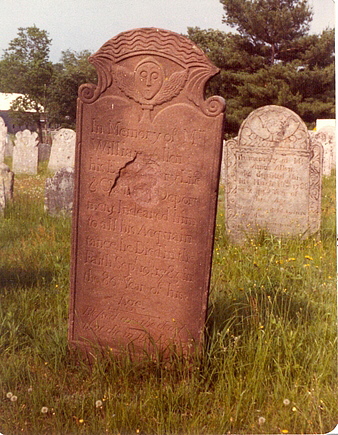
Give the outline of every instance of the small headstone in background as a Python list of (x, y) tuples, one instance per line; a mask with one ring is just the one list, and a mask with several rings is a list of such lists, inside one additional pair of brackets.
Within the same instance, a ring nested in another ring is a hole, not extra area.
[(75, 147), (76, 135), (74, 131), (66, 128), (62, 128), (54, 135), (48, 165), (48, 169), (52, 171), (56, 171), (62, 168), (67, 167), (74, 167), (75, 155)]
[(298, 115), (285, 107), (277, 106), (264, 106), (252, 112), (242, 124), (237, 139), (228, 141), (224, 150), (224, 159), (226, 163), (225, 198), (226, 226), (232, 241), (241, 242), (262, 230), (277, 236), (299, 236), (306, 237), (317, 232), (320, 226), (321, 206), (322, 148), (316, 141), (312, 143), (305, 124)]
[(27, 128), (26, 130), (17, 132), (15, 136), (15, 145), (13, 151), (13, 158), (12, 169), (15, 174), (37, 174), (38, 162), (38, 134), (35, 132), (30, 132)]
[(7, 138), (5, 147), (5, 151), (4, 154), (5, 158), (8, 157), (13, 157), (13, 150), (14, 146), (13, 141), (10, 135), (8, 135)]
[(69, 215), (72, 213), (73, 205), (74, 183), (74, 168), (62, 168), (55, 173), (53, 177), (46, 179), (45, 190), (44, 208), (47, 213), (54, 216), (59, 215)]
[(51, 152), (51, 145), (49, 144), (43, 143), (39, 143), (38, 146), (38, 161), (41, 162), (49, 160)]
[(14, 174), (7, 165), (3, 164), (5, 163), (0, 163), (0, 214), (4, 214), (3, 213), (7, 203), (13, 198), (14, 175)]
[(3, 163), (4, 161), (6, 144), (7, 140), (7, 127), (2, 117), (0, 117), (0, 163)]
[(320, 143), (323, 147), (323, 175), (330, 176), (332, 171), (336, 166), (336, 137), (335, 139), (336, 134), (335, 127), (331, 126), (325, 126), (314, 132), (311, 132), (311, 136)]

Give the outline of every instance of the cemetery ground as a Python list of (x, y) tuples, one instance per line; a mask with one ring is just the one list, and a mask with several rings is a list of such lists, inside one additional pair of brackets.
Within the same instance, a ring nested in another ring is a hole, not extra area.
[(90, 364), (68, 349), (67, 338), (71, 222), (69, 218), (48, 216), (43, 209), (44, 184), (47, 176), (46, 166), (40, 165), (38, 175), (16, 176), (13, 203), (7, 207), (4, 218), (0, 220), (0, 284), (0, 432), (5, 435), (78, 434), (228, 434), (324, 433), (333, 429), (337, 423), (336, 322), (335, 175), (323, 179), (321, 236), (307, 239), (282, 239), (262, 233), (242, 246), (230, 245), (225, 233), (222, 190), (220, 190), (214, 251), (206, 346), (201, 353), (186, 360), (174, 353), (169, 360), (152, 357), (133, 363), (128, 358), (116, 359), (109, 349), (95, 352)]

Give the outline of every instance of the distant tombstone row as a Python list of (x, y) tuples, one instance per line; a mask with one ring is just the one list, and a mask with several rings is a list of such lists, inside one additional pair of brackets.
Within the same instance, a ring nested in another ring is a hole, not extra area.
[(237, 138), (226, 142), (224, 150), (225, 178), (225, 205), (226, 225), (231, 241), (241, 242), (263, 230), (278, 236), (297, 236), (306, 237), (317, 232), (320, 226), (321, 208), (321, 188), (323, 148), (317, 141), (311, 139), (306, 126), (299, 116), (287, 108), (278, 106), (264, 106), (252, 112), (242, 124)]

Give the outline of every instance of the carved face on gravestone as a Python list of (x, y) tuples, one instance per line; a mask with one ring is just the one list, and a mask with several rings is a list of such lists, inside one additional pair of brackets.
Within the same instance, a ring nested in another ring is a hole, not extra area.
[(136, 83), (142, 95), (146, 100), (150, 100), (158, 93), (162, 86), (164, 77), (164, 73), (161, 65), (151, 58), (146, 58), (137, 65), (135, 69), (135, 75)]

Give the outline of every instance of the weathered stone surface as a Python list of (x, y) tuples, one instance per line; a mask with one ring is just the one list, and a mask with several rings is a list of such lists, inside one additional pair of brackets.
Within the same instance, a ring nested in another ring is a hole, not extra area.
[(46, 143), (39, 143), (38, 146), (38, 161), (41, 162), (49, 160), (51, 152), (51, 145)]
[(326, 126), (316, 131), (311, 133), (311, 137), (315, 140), (319, 142), (323, 147), (323, 175), (330, 176), (332, 171), (336, 166), (336, 146), (335, 131), (335, 127), (331, 126)]
[(59, 169), (66, 167), (74, 167), (75, 153), (75, 145), (76, 135), (74, 131), (66, 128), (62, 128), (54, 136), (48, 165), (48, 169), (52, 171), (56, 171)]
[(140, 355), (144, 351), (154, 352), (154, 346), (161, 350), (174, 343), (185, 351), (202, 340), (207, 306), (222, 140), (224, 101), (219, 97), (204, 98), (205, 82), (218, 72), (200, 49), (187, 39), (174, 33), (159, 29), (148, 28), (134, 30), (120, 34), (106, 43), (90, 59), (97, 69), (99, 78), (98, 85), (84, 85), (79, 89), (75, 191), (73, 220), (72, 284), (69, 337), (71, 342), (84, 346), (92, 342), (107, 345), (117, 352), (128, 347)]
[(73, 207), (74, 185), (74, 168), (62, 168), (54, 174), (54, 176), (46, 179), (44, 208), (47, 213), (51, 215), (71, 215)]
[(4, 211), (7, 203), (13, 198), (14, 174), (8, 166), (3, 163), (0, 163), (0, 214), (3, 214)]
[(15, 145), (13, 151), (13, 164), (12, 166), (14, 173), (19, 174), (19, 173), (30, 174), (37, 174), (38, 160), (38, 134), (35, 132), (31, 132), (27, 130), (17, 132), (15, 136)]
[(7, 139), (5, 147), (4, 156), (7, 157), (13, 157), (13, 147), (14, 149), (13, 141), (9, 135), (7, 138)]
[(241, 126), (237, 140), (228, 141), (224, 150), (224, 159), (226, 163), (225, 200), (226, 224), (231, 239), (236, 242), (241, 242), (261, 229), (278, 236), (284, 235), (305, 237), (318, 231), (320, 226), (321, 202), (322, 148), (318, 143), (311, 143), (307, 128), (298, 115), (286, 108), (278, 106), (264, 106), (252, 112)]
[(7, 138), (7, 127), (2, 117), (0, 117), (0, 163), (3, 163), (5, 155), (5, 150)]

